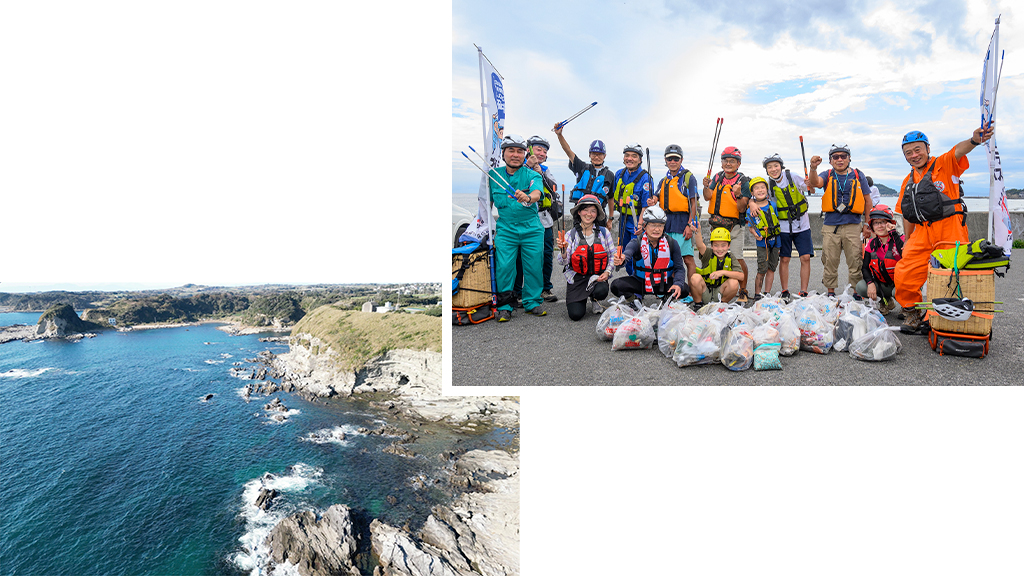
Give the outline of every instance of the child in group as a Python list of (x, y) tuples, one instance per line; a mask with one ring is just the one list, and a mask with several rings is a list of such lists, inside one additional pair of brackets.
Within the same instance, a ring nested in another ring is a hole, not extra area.
[(806, 195), (813, 194), (813, 190), (808, 188), (804, 178), (785, 168), (782, 158), (777, 153), (764, 159), (763, 165), (769, 177), (769, 187), (780, 224), (780, 247), (779, 274), (783, 298), (788, 300), (791, 296), (788, 286), (789, 282), (789, 264), (793, 249), (798, 252), (800, 271), (799, 297), (807, 297), (811, 267), (810, 260), (814, 253)]
[(572, 209), (573, 228), (566, 233), (564, 238), (556, 241), (560, 252), (557, 256), (558, 263), (563, 265), (567, 285), (565, 301), (570, 320), (577, 321), (585, 317), (588, 295), (592, 302), (593, 312), (597, 314), (604, 312), (599, 301), (607, 297), (609, 289), (608, 279), (612, 271), (610, 257), (615, 251), (612, 235), (607, 226), (607, 221), (600, 198), (593, 194), (584, 194)]
[(720, 227), (712, 230), (710, 237), (711, 247), (707, 246), (703, 240), (701, 227), (698, 221), (697, 231), (693, 236), (693, 240), (700, 256), (703, 267), (689, 278), (690, 293), (694, 300), (694, 307), (697, 308), (701, 302), (708, 303), (720, 296), (723, 302), (731, 301), (739, 292), (743, 272), (735, 269), (735, 261), (730, 253), (731, 235), (728, 229)]
[(632, 299), (633, 295), (641, 295), (652, 294), (656, 296), (672, 295), (677, 299), (687, 296), (689, 291), (685, 283), (686, 269), (678, 242), (664, 233), (667, 216), (659, 206), (650, 206), (645, 210), (642, 228), (642, 234), (633, 238), (620, 254), (615, 255), (614, 263), (616, 267), (631, 263), (635, 272), (616, 279), (611, 285), (611, 290), (614, 295)]
[(704, 188), (703, 195), (708, 204), (708, 223), (712, 228), (723, 227), (730, 231), (730, 236), (736, 243), (735, 247), (742, 275), (739, 281), (741, 302), (747, 302), (747, 288), (748, 269), (742, 254), (745, 248), (745, 238), (744, 234), (745, 214), (750, 197), (749, 180), (739, 169), (742, 159), (741, 151), (733, 146), (728, 146), (721, 155), (722, 171), (711, 178), (704, 178), (703, 182)]
[[(750, 180), (750, 189), (752, 197), (747, 213), (747, 224), (756, 241), (758, 270), (754, 283), (755, 293), (755, 301), (771, 293), (775, 272), (778, 267), (780, 251), (780, 224), (774, 207), (769, 200), (768, 182), (763, 178), (755, 177)], [(762, 281), (765, 287), (762, 293)], [(759, 209), (755, 213), (754, 206)]]
[(860, 296), (872, 299), (881, 298), (879, 310), (883, 315), (887, 315), (895, 309), (894, 292), (895, 288), (894, 279), (896, 264), (901, 260), (905, 237), (894, 232), (895, 224), (892, 210), (883, 203), (873, 207), (868, 220), (875, 237), (869, 239), (864, 249), (862, 269), (863, 279), (857, 283), (856, 290)]

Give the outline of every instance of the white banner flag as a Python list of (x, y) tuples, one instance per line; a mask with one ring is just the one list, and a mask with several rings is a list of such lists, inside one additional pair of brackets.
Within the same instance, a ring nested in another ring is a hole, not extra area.
[[(994, 134), (986, 144), (990, 173), (989, 239), (994, 244), (1002, 247), (1005, 254), (1010, 255), (1012, 244), (1012, 228), (1006, 200), (1005, 185), (1001, 168), (1001, 162)], [(999, 50), (999, 18), (996, 18), (994, 31), (986, 54), (981, 85), (980, 103), (981, 107), (981, 118), (983, 126), (995, 121), (996, 98), (1002, 59), (1002, 54)]]
[[(505, 99), (501, 77), (483, 54), (482, 50), (478, 48), (481, 78), (481, 89), (484, 145), (483, 156), (488, 159), (484, 169), (497, 168), (500, 164), (500, 146), (503, 136), (505, 117)], [(478, 213), (475, 221), (462, 237), (478, 242), (488, 241), (491, 229), (491, 212), (489, 192), (489, 177), (482, 173), (478, 196)]]

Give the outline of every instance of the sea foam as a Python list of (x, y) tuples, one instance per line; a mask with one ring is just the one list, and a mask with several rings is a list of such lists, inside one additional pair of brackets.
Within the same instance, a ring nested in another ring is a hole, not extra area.
[(312, 432), (305, 436), (300, 437), (301, 441), (312, 442), (316, 444), (325, 444), (332, 443), (342, 445), (349, 445), (348, 438), (359, 435), (357, 427), (350, 425), (344, 425), (331, 428), (325, 428)]
[[(241, 569), (250, 571), (251, 576), (260, 576), (269, 562), (271, 550), (265, 544), (265, 540), (277, 523), (296, 511), (295, 506), (286, 500), (288, 494), (301, 493), (314, 484), (318, 484), (323, 472), (322, 468), (310, 466), (300, 462), (289, 468), (286, 475), (265, 474), (261, 477), (248, 482), (243, 486), (241, 510), (239, 516), (245, 521), (246, 531), (239, 539), (242, 550), (231, 556), (231, 560)], [(254, 505), (262, 488), (278, 490), (280, 494), (275, 500), (270, 510), (263, 510)]]
[(11, 378), (15, 379), (37, 377), (49, 371), (58, 369), (51, 367), (46, 367), (33, 370), (17, 369), (12, 369), (5, 372), (0, 372), (0, 378)]

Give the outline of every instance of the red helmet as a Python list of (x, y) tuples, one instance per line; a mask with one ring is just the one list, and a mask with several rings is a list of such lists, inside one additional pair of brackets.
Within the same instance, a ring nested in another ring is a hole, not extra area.
[(869, 226), (876, 219), (886, 220), (894, 223), (895, 221), (892, 210), (886, 204), (879, 204), (874, 206), (869, 216)]
[(725, 148), (720, 159), (733, 158), (741, 162), (742, 158), (741, 151), (737, 148), (733, 146), (730, 146)]

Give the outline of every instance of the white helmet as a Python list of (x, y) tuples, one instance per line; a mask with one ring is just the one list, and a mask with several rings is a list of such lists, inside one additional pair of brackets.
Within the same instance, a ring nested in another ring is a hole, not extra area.
[(649, 206), (643, 214), (643, 219), (645, 223), (656, 223), (665, 224), (667, 221), (667, 217), (663, 209), (659, 206)]

